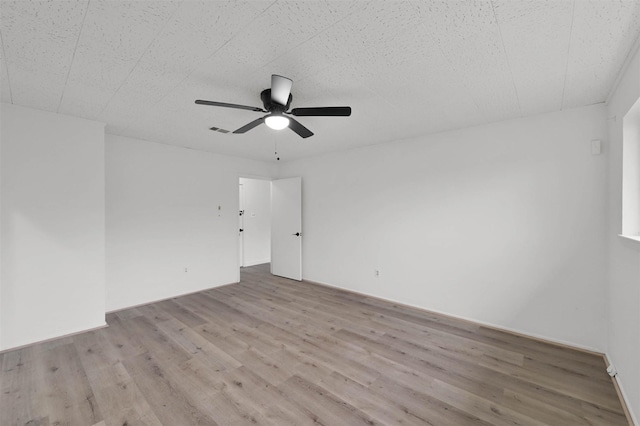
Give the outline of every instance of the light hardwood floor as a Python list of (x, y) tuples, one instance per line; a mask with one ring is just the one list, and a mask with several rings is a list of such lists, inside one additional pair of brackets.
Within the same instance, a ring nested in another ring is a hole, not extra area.
[(267, 264), (244, 269), (239, 283), (107, 315), (109, 327), (1, 354), (0, 425), (197, 425), (358, 425), (627, 425), (622, 408), (601, 357), (529, 339), (467, 322), (305, 282), (297, 282), (270, 276)]

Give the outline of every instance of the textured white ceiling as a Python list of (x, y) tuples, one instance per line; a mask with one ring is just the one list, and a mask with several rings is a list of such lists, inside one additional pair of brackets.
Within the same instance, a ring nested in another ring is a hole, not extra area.
[[(456, 128), (597, 103), (605, 101), (640, 32), (640, 0), (346, 1), (122, 1), (106, 0), (0, 1), (1, 101), (107, 122), (107, 132), (158, 142), (271, 161), (276, 143), (283, 160), (394, 140)], [(259, 93), (269, 86), (272, 72), (294, 79), (292, 107), (348, 105), (354, 109), (351, 117), (302, 117), (298, 119), (316, 134), (304, 140), (288, 129), (277, 132), (262, 125), (243, 135), (224, 134), (207, 130), (212, 126), (233, 130), (261, 116), (255, 112), (194, 105), (195, 98), (260, 106)]]

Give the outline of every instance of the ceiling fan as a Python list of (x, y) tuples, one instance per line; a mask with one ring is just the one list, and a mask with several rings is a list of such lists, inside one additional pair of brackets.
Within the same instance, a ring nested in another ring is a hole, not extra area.
[(335, 107), (317, 107), (295, 108), (289, 111), (289, 108), (292, 100), (291, 89), (293, 82), (291, 79), (277, 75), (271, 75), (271, 88), (263, 90), (260, 95), (264, 108), (219, 102), (202, 100), (195, 100), (196, 104), (248, 110), (250, 111), (268, 113), (268, 114), (249, 123), (233, 132), (233, 133), (238, 134), (244, 133), (256, 127), (264, 122), (267, 126), (273, 129), (278, 130), (288, 127), (304, 139), (315, 134), (290, 116), (351, 116), (351, 108), (347, 106)]

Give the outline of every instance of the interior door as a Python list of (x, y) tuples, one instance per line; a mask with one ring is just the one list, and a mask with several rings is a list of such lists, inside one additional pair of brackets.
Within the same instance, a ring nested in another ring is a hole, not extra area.
[(301, 252), (302, 228), (301, 223), (301, 177), (284, 179), (271, 181), (271, 274), (300, 281), (302, 277)]
[(242, 267), (244, 266), (244, 196), (243, 185), (239, 184), (239, 230), (239, 245), (238, 243), (239, 250), (238, 254), (239, 262), (239, 266)]

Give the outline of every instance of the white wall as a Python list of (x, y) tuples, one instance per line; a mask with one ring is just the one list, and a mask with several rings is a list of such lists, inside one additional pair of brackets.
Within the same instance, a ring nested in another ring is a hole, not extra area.
[(6, 349), (103, 325), (105, 321), (104, 285), (104, 124), (11, 105), (2, 104), (0, 141), (1, 159), (1, 285), (2, 339), (0, 349)]
[(2, 126), (2, 105), (0, 105), (0, 350), (4, 347), (2, 341), (3, 343), (3, 327), (2, 316), (3, 318), (2, 309), (3, 305), (2, 298), (3, 278), (2, 266), (3, 260), (2, 248), (3, 244), (2, 243), (3, 239), (2, 234), (3, 229), (2, 224), (3, 211), (2, 207), (3, 203), (2, 190), (3, 189), (2, 182)]
[(640, 54), (636, 51), (608, 105), (609, 127), (610, 152), (609, 165), (609, 226), (608, 239), (610, 267), (608, 297), (609, 302), (608, 341), (607, 352), (611, 361), (619, 371), (618, 380), (630, 408), (635, 416), (637, 424), (640, 420), (640, 243), (616, 236), (622, 232), (622, 118), (640, 96)]
[(273, 176), (275, 165), (121, 137), (106, 135), (106, 172), (107, 176), (106, 205), (107, 236), (106, 241), (107, 275), (107, 311), (115, 310), (234, 282), (238, 279), (238, 184), (240, 175)]
[[(280, 177), (303, 176), (303, 274), (304, 278), (588, 348), (604, 351), (606, 322), (606, 183), (607, 155), (591, 156), (590, 141), (607, 137), (606, 109), (602, 105), (504, 122), (284, 163)], [(380, 278), (374, 278), (374, 268), (381, 270)]]
[(626, 236), (632, 236), (640, 241), (640, 133), (640, 97), (623, 117), (623, 142), (622, 187), (623, 196), (622, 209), (622, 233)]
[(270, 226), (270, 181), (258, 179), (241, 178), (240, 183), (243, 187), (244, 228), (243, 236), (244, 240), (244, 266), (250, 266), (270, 262), (271, 239), (270, 236), (271, 231)]

